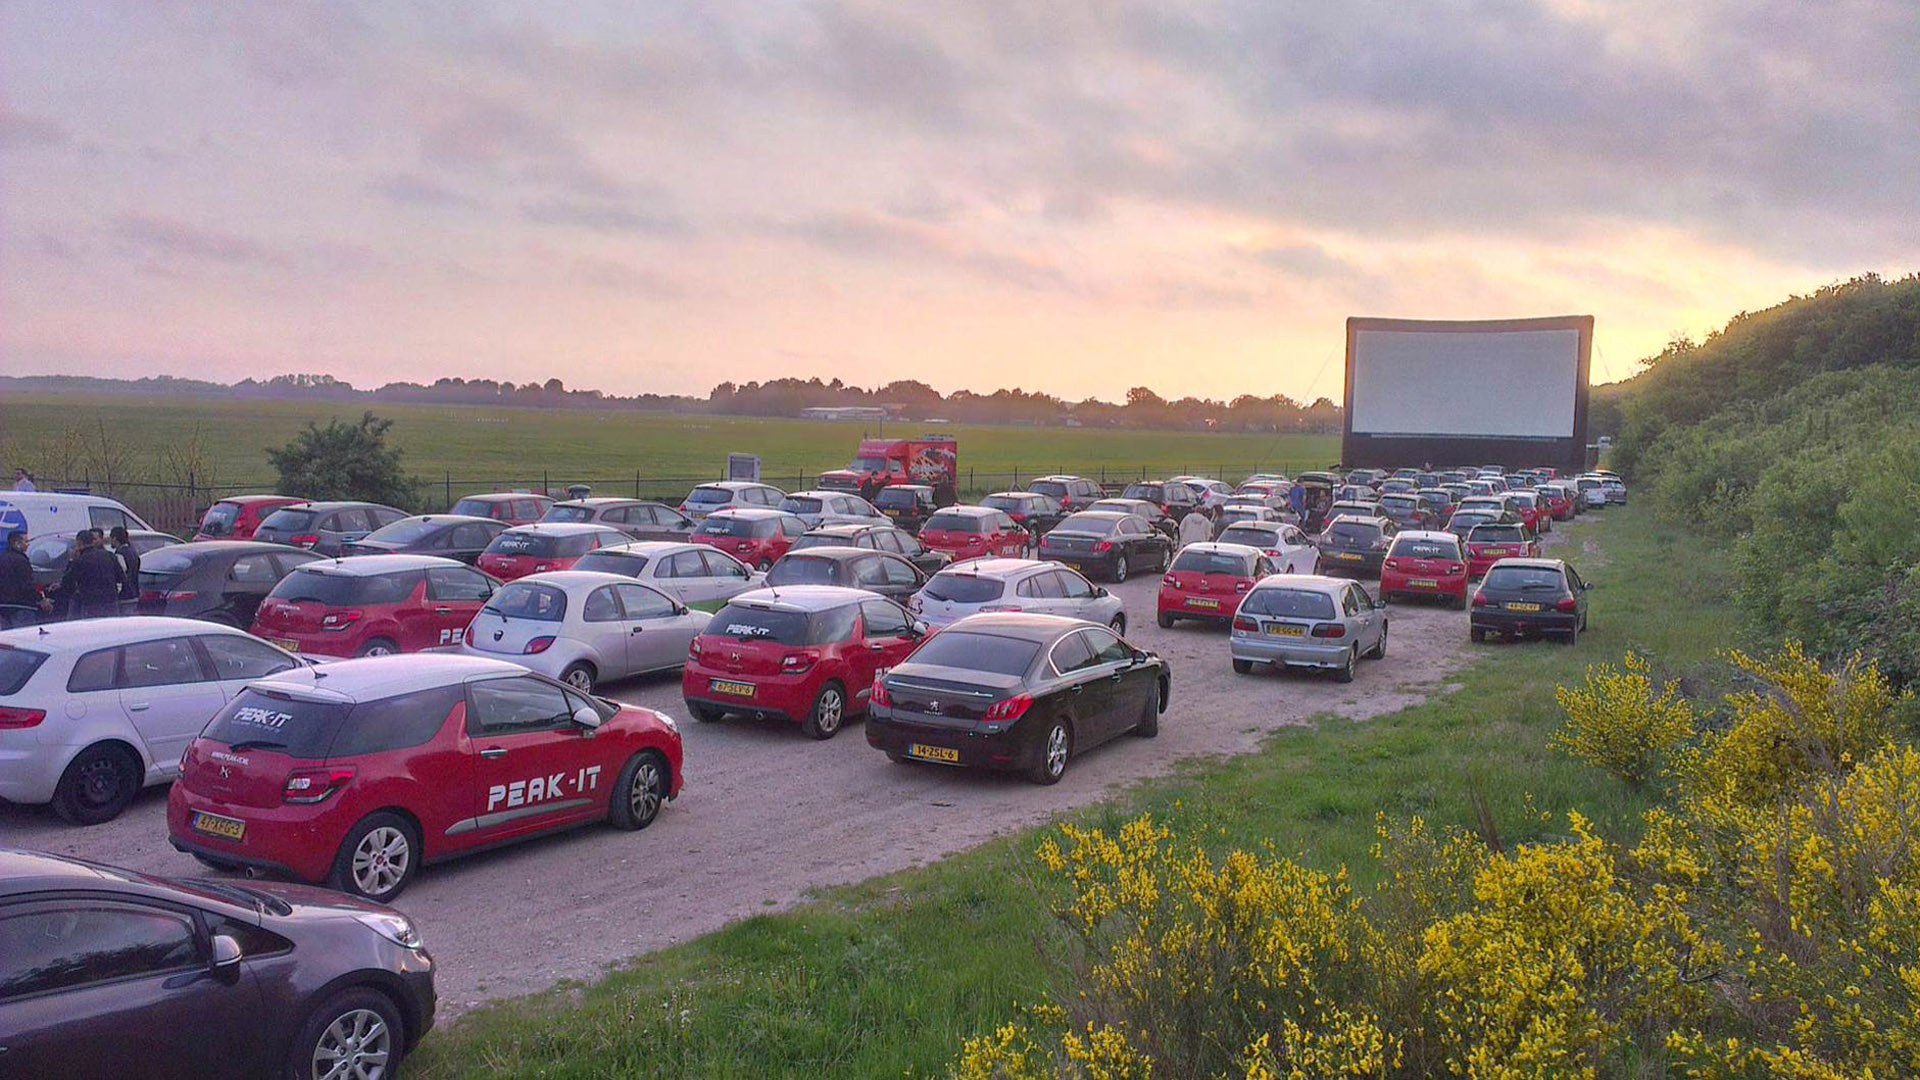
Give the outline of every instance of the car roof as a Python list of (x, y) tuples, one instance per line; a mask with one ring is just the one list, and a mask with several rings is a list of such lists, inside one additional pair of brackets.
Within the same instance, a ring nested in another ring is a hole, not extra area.
[(1056, 482), (1082, 481), (1087, 478), (1074, 474), (1053, 474), (1051, 475), (1036, 477), (1032, 482), (1039, 482), (1043, 481)]
[(244, 631), (203, 620), (134, 615), (109, 618), (76, 620), (0, 631), (0, 644), (37, 651), (84, 650), (181, 635), (221, 634), (247, 636)]
[(1297, 589), (1332, 594), (1343, 590), (1353, 582), (1349, 579), (1318, 575), (1296, 574), (1273, 575), (1256, 582), (1251, 591), (1258, 591), (1274, 589)]
[(969, 615), (943, 632), (957, 630), (986, 633), (1044, 643), (1063, 637), (1074, 631), (1098, 625), (1078, 618), (1031, 612), (989, 612)]
[(287, 510), (300, 509), (306, 509), (324, 512), (338, 509), (371, 507), (383, 509), (397, 509), (383, 504), (353, 500), (340, 500), (338, 501), (308, 501), (278, 508)]
[(598, 549), (596, 553), (624, 553), (660, 557), (687, 550), (702, 551), (715, 550), (709, 545), (678, 541), (652, 541), (638, 540), (627, 543), (608, 545)]
[(1505, 566), (1532, 569), (1540, 569), (1563, 570), (1566, 565), (1564, 560), (1548, 558), (1526, 557), (1510, 557), (1497, 560), (1494, 566)]
[(831, 496), (840, 497), (859, 497), (858, 492), (846, 491), (836, 491), (825, 489), (809, 489), (787, 493), (786, 497), (791, 498), (799, 497), (822, 498)]
[(1082, 518), (1093, 518), (1097, 520), (1117, 520), (1138, 515), (1123, 511), (1111, 510), (1083, 510), (1073, 513), (1067, 520)]
[(956, 513), (964, 516), (979, 517), (999, 514), (1001, 511), (995, 508), (969, 504), (957, 504), (939, 509), (938, 513)]
[(501, 534), (523, 534), (565, 536), (585, 534), (603, 534), (612, 533), (625, 536), (610, 527), (591, 522), (539, 522), (512, 527)]
[(422, 554), (396, 554), (361, 555), (311, 562), (295, 568), (299, 572), (318, 573), (327, 576), (350, 577), (368, 577), (392, 573), (436, 568), (465, 567), (464, 563), (449, 558)]
[(242, 540), (209, 540), (187, 542), (170, 546), (165, 549), (171, 554), (192, 556), (199, 555), (261, 553), (291, 553), (287, 545), (260, 541)]
[(392, 656), (349, 659), (310, 668), (298, 668), (249, 682), (249, 688), (288, 692), (297, 696), (353, 703), (434, 689), (478, 676), (527, 674), (527, 668), (507, 661), (449, 653), (417, 653)]
[(817, 526), (810, 529), (804, 536), (852, 536), (862, 534), (867, 531), (888, 530), (891, 526), (878, 523), (863, 523), (851, 522)]
[(1022, 499), (1045, 498), (1043, 494), (1022, 490), (1009, 490), (989, 493), (985, 498), (1018, 498)]
[(1403, 540), (1426, 541), (1440, 542), (1441, 541), (1458, 543), (1459, 538), (1450, 532), (1435, 530), (1403, 530), (1396, 534), (1396, 542)]
[(889, 554), (899, 557), (897, 553), (883, 553), (872, 549), (838, 545), (822, 545), (796, 550), (790, 552), (788, 557), (797, 559), (814, 558), (823, 558), (836, 561), (842, 561), (856, 557)]
[(1211, 541), (1190, 543), (1181, 549), (1180, 554), (1197, 550), (1203, 553), (1215, 553), (1242, 556), (1259, 556), (1265, 553), (1259, 549), (1248, 545), (1229, 542)]
[(85, 493), (53, 492), (47, 491), (9, 491), (0, 491), (0, 501), (19, 503), (41, 503), (55, 506), (74, 505), (92, 505), (109, 504), (115, 506), (125, 506), (119, 501), (108, 496)]
[(897, 489), (918, 492), (927, 492), (931, 493), (933, 489), (930, 485), (916, 484), (897, 484), (895, 485), (888, 485), (882, 488), (879, 493), (884, 493), (885, 491)]
[(292, 504), (306, 501), (295, 497), (266, 493), (254, 493), (252, 494), (240, 494), (224, 497), (216, 502), (231, 503), (245, 505), (269, 501), (286, 501), (291, 500)]
[(988, 557), (968, 561), (943, 568), (939, 573), (984, 577), (1000, 580), (1006, 580), (1036, 571), (1056, 568), (1060, 564), (1029, 559), (994, 557)]
[(1251, 520), (1234, 522), (1226, 527), (1232, 529), (1259, 529), (1277, 533), (1288, 527), (1289, 523), (1277, 520)]
[(710, 517), (726, 516), (751, 520), (760, 520), (768, 518), (796, 517), (792, 513), (775, 508), (759, 506), (729, 506), (713, 512)]
[(643, 504), (645, 500), (622, 497), (600, 496), (577, 499), (573, 499), (555, 503), (556, 506), (567, 506), (596, 508), (622, 505)]
[(438, 524), (466, 524), (470, 523), (491, 524), (500, 524), (497, 519), (472, 515), (445, 513), (429, 513), (409, 516), (388, 524), (392, 525), (408, 521), (430, 522)]
[[(476, 500), (480, 501), (499, 502), (527, 498), (546, 499), (550, 500), (550, 496), (529, 492), (494, 492), (463, 495), (458, 501)], [(610, 499), (606, 501), (627, 501)]]
[(550, 584), (569, 593), (609, 584), (636, 584), (635, 579), (625, 575), (593, 571), (564, 570), (560, 571), (548, 571), (524, 576), (508, 584), (531, 583)]
[(729, 491), (737, 491), (754, 488), (772, 487), (764, 483), (749, 481), (724, 480), (702, 483), (695, 488), (717, 488)]
[(95, 888), (106, 882), (129, 884), (139, 880), (114, 868), (94, 864), (80, 859), (47, 852), (0, 847), (0, 892), (11, 894), (66, 888)]
[(876, 594), (862, 589), (829, 585), (796, 585), (790, 586), (761, 588), (737, 595), (729, 600), (728, 604), (738, 604), (749, 607), (807, 612), (817, 612), (835, 609), (853, 603), (882, 599)]
[(1369, 525), (1376, 527), (1383, 527), (1391, 523), (1390, 519), (1379, 516), (1365, 516), (1344, 514), (1334, 515), (1334, 520)]

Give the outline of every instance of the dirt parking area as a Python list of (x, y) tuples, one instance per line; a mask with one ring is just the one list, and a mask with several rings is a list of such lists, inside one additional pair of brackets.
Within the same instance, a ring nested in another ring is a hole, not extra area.
[[(819, 887), (848, 883), (920, 864), (1101, 799), (1117, 787), (1167, 772), (1181, 759), (1247, 752), (1270, 731), (1328, 713), (1359, 720), (1397, 710), (1442, 688), (1471, 655), (1463, 611), (1398, 603), (1392, 607), (1388, 658), (1364, 663), (1350, 686), (1317, 674), (1232, 673), (1224, 628), (1185, 623), (1164, 631), (1153, 620), (1158, 576), (1144, 575), (1120, 586), (1134, 643), (1167, 656), (1173, 668), (1172, 701), (1156, 740), (1122, 738), (1075, 760), (1063, 782), (1043, 789), (1014, 777), (892, 762), (867, 745), (857, 723), (828, 742), (813, 742), (788, 725), (732, 719), (716, 724), (691, 723), (680, 699), (678, 676), (608, 685), (607, 696), (665, 711), (679, 722), (685, 737), (686, 791), (650, 829), (632, 834), (594, 826), (427, 868), (397, 905), (416, 920), (440, 965), (441, 1002), (451, 1014), (488, 999), (540, 991), (563, 979), (590, 979), (623, 959), (694, 937), (741, 918), (794, 905)], [(206, 871), (166, 843), (164, 788), (154, 788), (116, 821), (90, 829), (69, 827), (41, 808), (0, 807), (0, 843), (73, 855), (155, 874), (190, 875)]]

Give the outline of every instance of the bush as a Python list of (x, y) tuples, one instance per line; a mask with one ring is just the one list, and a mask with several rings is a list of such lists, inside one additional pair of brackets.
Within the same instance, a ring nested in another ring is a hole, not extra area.
[(1583, 688), (1557, 687), (1555, 697), (1568, 718), (1567, 726), (1550, 740), (1551, 745), (1592, 766), (1609, 771), (1638, 788), (1654, 775), (1667, 756), (1694, 733), (1695, 718), (1691, 705), (1679, 692), (1678, 682), (1670, 682), (1657, 693), (1647, 661), (1629, 652), (1623, 661), (1624, 671), (1608, 665), (1589, 666)]
[(362, 500), (407, 509), (419, 504), (421, 494), (418, 482), (406, 476), (401, 467), (402, 450), (388, 445), (386, 436), (393, 422), (366, 412), (356, 424), (333, 420), (323, 429), (311, 422), (284, 447), (266, 450), (267, 457), (279, 473), (279, 492), (314, 500)]

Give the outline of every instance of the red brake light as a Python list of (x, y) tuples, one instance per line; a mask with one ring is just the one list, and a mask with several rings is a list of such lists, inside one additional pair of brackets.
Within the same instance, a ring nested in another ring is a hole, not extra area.
[(539, 654), (551, 647), (556, 640), (554, 636), (541, 636), (529, 640), (523, 648), (523, 655)]
[(1397, 559), (1389, 558), (1385, 561), (1385, 566), (1390, 569), (1399, 569), (1399, 562)]
[(1562, 612), (1573, 612), (1577, 610), (1577, 599), (1573, 597), (1566, 597), (1558, 601), (1555, 606), (1557, 611)]
[(1023, 716), (1033, 705), (1033, 697), (1028, 694), (1022, 694), (995, 703), (986, 710), (982, 720), (989, 722), (1006, 722), (1016, 720)]
[(818, 654), (813, 652), (788, 653), (781, 660), (781, 673), (793, 674), (802, 673), (810, 669), (818, 661)]
[(1318, 638), (1336, 639), (1345, 637), (1346, 631), (1344, 624), (1336, 623), (1322, 623), (1314, 626), (1311, 632), (1311, 636)]
[(871, 705), (875, 705), (889, 708), (892, 704), (891, 697), (884, 684), (884, 673), (876, 675), (872, 687), (869, 700)]
[(291, 542), (294, 546), (309, 547), (317, 545), (320, 537), (316, 534), (306, 534), (292, 537)]
[(0, 730), (15, 730), (35, 727), (42, 723), (46, 716), (45, 710), (0, 706)]
[(322, 616), (321, 624), (323, 630), (341, 630), (360, 620), (364, 613), (357, 609), (347, 609), (338, 611), (328, 612)]
[(1245, 617), (1236, 617), (1233, 621), (1232, 626), (1235, 631), (1254, 632), (1258, 630), (1258, 623), (1253, 619)]
[(1163, 577), (1163, 585), (1170, 587), (1178, 588), (1180, 584), (1178, 578), (1172, 574), (1168, 574)]
[(1235, 582), (1235, 588), (1237, 592), (1244, 592), (1250, 590), (1251, 583), (1243, 580)]
[(1095, 544), (1093, 550), (1096, 552), (1103, 553), (1113, 548), (1112, 542), (1103, 540)]
[(1476, 592), (1472, 600), (1473, 606), (1487, 606), (1490, 602), (1486, 596), (1482, 593)]
[(1465, 571), (1465, 565), (1453, 564), (1449, 566), (1449, 573), (1459, 573)]
[(288, 776), (283, 791), (283, 801), (292, 804), (311, 804), (323, 801), (353, 779), (356, 770), (344, 767), (322, 767), (296, 770)]
[(689, 655), (690, 659), (697, 660), (701, 657), (703, 650), (699, 638), (695, 637), (690, 641), (689, 648)]

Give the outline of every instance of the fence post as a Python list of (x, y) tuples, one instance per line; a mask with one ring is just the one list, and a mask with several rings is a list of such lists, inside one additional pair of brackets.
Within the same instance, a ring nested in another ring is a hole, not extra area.
[(445, 487), (446, 505), (449, 511), (454, 505), (451, 493), (451, 479), (450, 470), (445, 471)]
[(551, 491), (550, 476), (547, 470), (543, 469), (541, 494), (546, 495), (550, 495)]
[(640, 497), (641, 481), (640, 470), (636, 468), (634, 475), (634, 497), (637, 501)]
[(1011, 490), (1019, 490), (1020, 486), (1019, 477), (1019, 471), (1017, 465), (1013, 468)]

